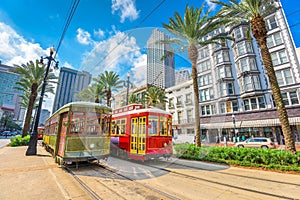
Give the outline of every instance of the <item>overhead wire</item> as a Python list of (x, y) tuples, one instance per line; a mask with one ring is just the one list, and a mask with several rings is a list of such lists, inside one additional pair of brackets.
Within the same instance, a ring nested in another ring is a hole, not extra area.
[(64, 23), (65, 24), (62, 32), (58, 43), (57, 46), (53, 59), (54, 57), (54, 60), (58, 52), (63, 40), (66, 33), (68, 29), (75, 12), (79, 4), (80, 0), (74, 0), (72, 5), (69, 10)]
[[(131, 30), (128, 34), (124, 34), (126, 35), (111, 49), (99, 62), (96, 63), (94, 67), (99, 66), (113, 51), (123, 42), (134, 32), (132, 31)], [(144, 17), (134, 28), (137, 28), (157, 10), (166, 0), (163, 0), (157, 5)]]

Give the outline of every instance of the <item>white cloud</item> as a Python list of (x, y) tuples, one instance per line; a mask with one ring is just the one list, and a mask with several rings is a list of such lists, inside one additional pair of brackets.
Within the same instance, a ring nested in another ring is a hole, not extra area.
[(210, 1), (212, 0), (205, 0), (206, 4), (210, 7), (208, 8), (214, 10), (216, 6), (216, 4), (212, 2)]
[(40, 45), (40, 44), (29, 42), (27, 41), (8, 25), (4, 24), (5, 23), (0, 22), (0, 59), (2, 62), (2, 64), (11, 65), (11, 66), (15, 64), (19, 65), (24, 64), (31, 60), (33, 61), (40, 58), (41, 55), (43, 55), (47, 54), (47, 50), (43, 50)]
[(118, 11), (119, 14), (121, 18), (121, 23), (123, 23), (126, 19), (127, 18), (131, 21), (132, 21), (138, 18), (139, 12), (140, 11), (137, 11), (133, 0), (112, 0), (112, 14), (113, 14)]
[(132, 67), (136, 59), (141, 56), (140, 50), (138, 46), (134, 37), (128, 37), (125, 33), (121, 32), (116, 32), (113, 36), (106, 40), (96, 43), (92, 51), (85, 55), (85, 57), (81, 65), (81, 70), (90, 71), (95, 77), (99, 74), (104, 72), (105, 70), (109, 71), (113, 71), (119, 73), (123, 71), (129, 67)]
[(142, 54), (142, 55), (134, 60), (133, 67), (131, 70), (133, 74), (133, 81), (134, 85), (138, 87), (139, 86), (146, 84), (147, 74), (147, 54)]
[(72, 69), (77, 69), (69, 63), (67, 62), (65, 62), (60, 66)]
[(85, 45), (88, 45), (93, 43), (93, 40), (91, 38), (91, 34), (87, 31), (83, 30), (82, 28), (78, 28), (77, 30), (77, 34), (76, 37), (78, 42)]
[(103, 30), (99, 29), (98, 30), (94, 30), (94, 35), (100, 38), (103, 38), (105, 34), (105, 32)]

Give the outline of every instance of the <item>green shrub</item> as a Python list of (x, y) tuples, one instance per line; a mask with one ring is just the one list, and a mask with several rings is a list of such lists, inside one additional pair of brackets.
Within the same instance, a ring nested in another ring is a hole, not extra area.
[(30, 135), (28, 135), (23, 138), (21, 137), (23, 136), (19, 135), (10, 139), (11, 141), (10, 146), (14, 147), (19, 146), (27, 146), (29, 142), (30, 138)]
[(174, 148), (177, 153), (177, 157), (182, 158), (195, 160), (199, 160), (217, 162), (230, 164), (244, 166), (254, 167), (258, 167), (266, 169), (275, 169), (285, 171), (300, 171), (300, 152), (297, 152), (297, 154), (293, 154), (289, 152), (282, 150), (271, 149), (249, 148), (222, 147), (196, 147), (195, 145), (184, 144), (180, 145), (175, 145)]

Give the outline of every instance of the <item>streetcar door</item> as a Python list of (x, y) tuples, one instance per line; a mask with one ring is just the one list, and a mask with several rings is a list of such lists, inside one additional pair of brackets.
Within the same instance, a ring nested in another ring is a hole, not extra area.
[(138, 122), (138, 118), (132, 118), (131, 121), (131, 129), (130, 133), (131, 131), (130, 138), (130, 153), (136, 154), (137, 152), (137, 138)]
[(60, 129), (58, 129), (59, 133), (58, 134), (59, 139), (58, 142), (58, 155), (62, 157), (64, 156), (64, 153), (66, 144), (66, 140), (67, 126), (64, 124), (67, 124), (68, 120), (68, 112), (67, 112), (63, 114), (62, 115), (62, 120), (60, 124)]
[(131, 119), (131, 126), (130, 145), (130, 153), (135, 154), (140, 154), (144, 155), (146, 150), (146, 117), (137, 117)]

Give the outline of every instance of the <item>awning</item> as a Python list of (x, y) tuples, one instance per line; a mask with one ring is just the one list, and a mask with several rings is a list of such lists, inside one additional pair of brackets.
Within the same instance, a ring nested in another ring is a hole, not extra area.
[[(235, 123), (235, 127), (238, 128), (260, 127), (261, 127), (280, 126), (280, 122), (278, 118), (276, 119), (272, 119), (254, 120), (236, 121)], [(230, 128), (234, 128), (234, 126), (233, 122), (221, 122), (217, 123), (212, 123), (202, 124), (200, 125), (207, 129), (211, 129)], [(290, 125), (300, 125), (300, 117), (290, 117), (289, 119)]]

